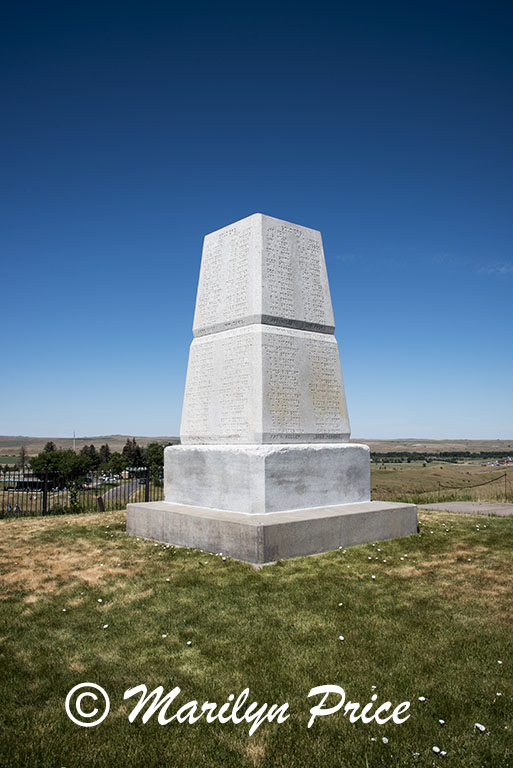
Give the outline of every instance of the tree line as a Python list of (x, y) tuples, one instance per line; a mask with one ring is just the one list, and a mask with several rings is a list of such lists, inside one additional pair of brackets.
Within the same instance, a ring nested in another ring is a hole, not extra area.
[(145, 447), (139, 446), (134, 438), (128, 438), (121, 452), (112, 451), (107, 443), (98, 449), (92, 444), (84, 446), (78, 453), (70, 449), (58, 449), (53, 441), (48, 441), (41, 452), (36, 456), (27, 459), (25, 447), (20, 450), (20, 464), (23, 469), (27, 463), (36, 476), (43, 476), (46, 471), (59, 476), (64, 481), (73, 481), (78, 482), (86, 479), (89, 474), (98, 472), (108, 475), (119, 475), (128, 468), (148, 467), (153, 480), (158, 481), (163, 473), (165, 445), (154, 442)]
[(394, 451), (383, 453), (371, 451), (371, 460), (376, 461), (396, 463), (403, 460), (434, 461), (440, 460), (451, 461), (455, 461), (468, 458), (477, 459), (492, 459), (505, 458), (508, 454), (504, 451), (451, 451), (429, 452)]

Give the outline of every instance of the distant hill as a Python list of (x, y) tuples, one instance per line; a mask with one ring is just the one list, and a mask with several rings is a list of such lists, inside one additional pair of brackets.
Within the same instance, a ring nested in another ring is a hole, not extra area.
[[(469, 451), (473, 452), (490, 451), (499, 451), (510, 455), (513, 451), (513, 437), (511, 440), (425, 439), (420, 438), (410, 439), (380, 440), (375, 439), (353, 438), (351, 442), (368, 444), (372, 451), (383, 453), (398, 451), (406, 451), (414, 453), (434, 453), (440, 451)], [(0, 436), (0, 457), (18, 454), (21, 446), (25, 445), (28, 455), (36, 455), (41, 452), (47, 442), (52, 440), (59, 449), (69, 449), (73, 447), (73, 438), (16, 436)], [(77, 452), (85, 445), (93, 444), (97, 448), (107, 443), (112, 451), (121, 451), (128, 437), (135, 437), (138, 444), (144, 447), (152, 442), (164, 443), (176, 443), (180, 439), (176, 436), (139, 436), (115, 434), (100, 436), (76, 437), (75, 444)]]
[(483, 440), (461, 439), (425, 439), (421, 438), (386, 440), (352, 438), (351, 442), (363, 443), (369, 446), (372, 452), (385, 453), (400, 451), (405, 451), (413, 453), (432, 453), (452, 451), (467, 451), (474, 452), (489, 451), (511, 453), (513, 449), (513, 436), (511, 440)]
[[(58, 449), (73, 449), (73, 438), (51, 437), (9, 436), (0, 436), (0, 456), (14, 455), (19, 453), (20, 447), (24, 445), (29, 456), (36, 455), (41, 452), (48, 441), (53, 441)], [(86, 445), (93, 445), (97, 448), (107, 443), (112, 451), (121, 451), (128, 438), (134, 437), (140, 446), (144, 447), (153, 442), (164, 443), (178, 442), (179, 438), (175, 436), (151, 436), (123, 435), (118, 434), (114, 435), (75, 437), (75, 447), (78, 452)]]

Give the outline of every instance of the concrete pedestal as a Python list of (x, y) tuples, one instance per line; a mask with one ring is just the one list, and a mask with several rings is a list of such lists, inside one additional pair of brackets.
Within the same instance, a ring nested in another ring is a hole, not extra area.
[(412, 505), (370, 501), (370, 473), (369, 450), (366, 445), (343, 443), (252, 445), (196, 445), (174, 446), (165, 449), (164, 489), (166, 502), (129, 504), (127, 511), (127, 530), (130, 534), (225, 555), (255, 564), (319, 553), (348, 546), (413, 534), (417, 531), (416, 508)]
[(277, 560), (309, 555), (368, 542), (404, 536), (417, 533), (416, 506), (396, 503), (368, 501), (343, 505), (265, 514), (247, 514), (194, 507), (166, 502), (129, 504), (127, 510), (127, 531), (131, 534), (180, 546), (185, 546), (225, 555), (257, 565), (263, 565)]

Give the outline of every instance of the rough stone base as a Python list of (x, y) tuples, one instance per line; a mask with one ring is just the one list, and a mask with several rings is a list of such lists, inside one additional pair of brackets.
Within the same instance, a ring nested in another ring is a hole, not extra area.
[(222, 553), (233, 558), (256, 564), (264, 564), (278, 560), (310, 555), (359, 544), (410, 535), (417, 532), (417, 511), (414, 505), (374, 501), (259, 515), (199, 508), (166, 502), (129, 504), (127, 508), (127, 532), (133, 535), (182, 546), (192, 547), (215, 553)]
[(370, 500), (370, 470), (369, 449), (366, 445), (343, 443), (307, 443), (303, 444), (249, 445), (186, 445), (166, 447), (164, 462), (164, 497), (167, 502), (197, 507), (251, 514), (273, 513), (288, 510), (307, 509), (366, 501)]

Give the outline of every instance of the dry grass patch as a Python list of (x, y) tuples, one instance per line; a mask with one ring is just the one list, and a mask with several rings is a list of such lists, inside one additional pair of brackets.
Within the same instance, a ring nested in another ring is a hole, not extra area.
[[(82, 531), (79, 536), (73, 532), (105, 525), (109, 526), (108, 531), (120, 522), (121, 515), (96, 514), (92, 515), (77, 515), (71, 519), (53, 518), (39, 518), (10, 521), (0, 521), (0, 533), (2, 537), (2, 555), (3, 565), (0, 577), (0, 599), (7, 599), (20, 590), (26, 593), (24, 598), (27, 603), (35, 602), (42, 594), (63, 592), (73, 582), (93, 587), (101, 585), (113, 578), (123, 578), (137, 576), (141, 571), (142, 557), (130, 562), (127, 557), (120, 558), (119, 544), (110, 536), (103, 541), (91, 541)], [(56, 541), (52, 536), (55, 530), (60, 534)]]
[(268, 738), (265, 736), (260, 734), (247, 744), (246, 749), (246, 754), (254, 767), (260, 765), (266, 756)]

